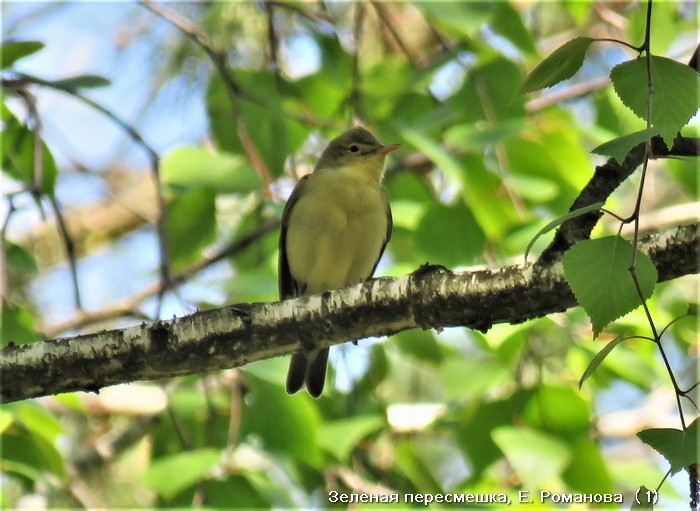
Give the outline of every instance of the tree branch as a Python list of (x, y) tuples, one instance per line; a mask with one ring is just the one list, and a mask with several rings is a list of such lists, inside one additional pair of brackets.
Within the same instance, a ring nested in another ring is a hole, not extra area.
[[(641, 143), (631, 150), (621, 165), (612, 159), (596, 168), (593, 176), (570, 207), (570, 212), (599, 202), (605, 202), (618, 186), (629, 177), (644, 160), (646, 143)], [(545, 267), (550, 265), (559, 260), (567, 249), (580, 240), (588, 239), (603, 212), (595, 211), (564, 222), (557, 231), (553, 240), (540, 256), (536, 264)], [(672, 148), (668, 149), (660, 136), (656, 136), (651, 139), (653, 157), (658, 158), (673, 156), (689, 156), (696, 157), (700, 156), (700, 139), (696, 138), (676, 137)]]
[[(366, 337), (391, 335), (407, 329), (464, 326), (484, 331), (496, 323), (516, 323), (568, 309), (577, 303), (564, 279), (561, 264), (557, 262), (547, 267), (511, 266), (492, 271), (451, 272), (440, 267), (426, 266), (407, 276), (377, 279), (347, 288), (278, 303), (245, 303), (202, 312), (176, 319), (74, 337), (19, 346), (10, 345), (0, 352), (0, 400), (7, 402), (56, 393), (83, 390), (97, 391), (103, 386), (139, 380), (151, 380), (242, 366), (253, 361), (284, 355), (303, 348), (328, 346)], [(639, 245), (654, 261), (662, 281), (698, 272), (699, 224), (695, 223), (646, 237)]]

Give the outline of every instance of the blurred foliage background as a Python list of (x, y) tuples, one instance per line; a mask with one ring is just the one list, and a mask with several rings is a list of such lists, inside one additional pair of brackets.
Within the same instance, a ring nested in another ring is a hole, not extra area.
[[(112, 328), (236, 302), (276, 300), (277, 219), (297, 178), (310, 171), (326, 140), (359, 121), (385, 142), (403, 145), (390, 159), (385, 184), (394, 213), (394, 232), (376, 275), (403, 275), (427, 261), (454, 269), (521, 262), (527, 242), (549, 221), (563, 215), (602, 159), (589, 151), (607, 140), (644, 128), (644, 123), (624, 107), (608, 83), (611, 66), (637, 56), (622, 45), (598, 42), (589, 49), (584, 66), (574, 77), (537, 95), (518, 92), (526, 73), (562, 43), (581, 35), (642, 43), (645, 6), (635, 2), (299, 2), (168, 3), (164, 5), (2, 3), (3, 40), (38, 41), (44, 45), (3, 47), (3, 78), (26, 83), (23, 94), (3, 92), (3, 205), (6, 291), (2, 311), (2, 345)], [(634, 435), (646, 427), (680, 427), (672, 389), (655, 345), (638, 339), (618, 346), (580, 390), (577, 383), (595, 353), (618, 334), (647, 335), (648, 325), (640, 309), (624, 316), (593, 342), (590, 324), (581, 309), (515, 325), (496, 325), (486, 335), (465, 329), (413, 331), (333, 349), (328, 390), (319, 401), (283, 393), (287, 359), (272, 359), (222, 373), (102, 389), (99, 395), (78, 393), (9, 404), (0, 408), (2, 505), (39, 507), (229, 506), (290, 508), (327, 505), (328, 493), (506, 493), (517, 503), (517, 490), (581, 493), (622, 492), (628, 504), (639, 485), (657, 488), (668, 467)], [(641, 228), (649, 233), (698, 218), (696, 162), (687, 159), (652, 161), (644, 198)], [(697, 43), (695, 2), (659, 2), (653, 6), (652, 52), (687, 63)], [(675, 321), (664, 337), (678, 381), (686, 388), (696, 381), (697, 348), (694, 317)], [(686, 277), (658, 285), (649, 304), (656, 323), (663, 326), (685, 313), (697, 294), (697, 278)], [(624, 217), (632, 211), (638, 182), (637, 173), (608, 199), (606, 207)], [(682, 503), (688, 487), (683, 472), (662, 486), (662, 503)], [(616, 233), (620, 225), (606, 216), (593, 234)], [(158, 292), (167, 275), (184, 279), (175, 289)], [(552, 236), (535, 243), (535, 256)], [(153, 186), (156, 169), (163, 187)]]

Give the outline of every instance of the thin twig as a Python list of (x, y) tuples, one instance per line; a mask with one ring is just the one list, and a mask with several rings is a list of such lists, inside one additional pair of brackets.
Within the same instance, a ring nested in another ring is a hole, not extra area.
[(202, 259), (179, 273), (172, 275), (170, 280), (166, 283), (159, 281), (150, 284), (131, 296), (107, 308), (92, 312), (83, 312), (65, 321), (44, 330), (44, 335), (48, 338), (53, 338), (64, 332), (78, 329), (87, 325), (125, 316), (132, 316), (142, 319), (150, 319), (138, 311), (138, 304), (152, 296), (179, 285), (217, 262), (230, 257), (244, 250), (276, 228), (280, 222), (276, 220), (271, 220), (264, 223), (254, 231), (232, 242), (224, 247), (211, 257)]
[(268, 40), (269, 56), (273, 73), (277, 82), (278, 86), (281, 82), (280, 67), (278, 58), (279, 44), (274, 24), (274, 5), (270, 2), (266, 2), (265, 6), (267, 18), (267, 30)]
[(3, 304), (8, 296), (7, 291), (7, 246), (6, 248), (7, 240), (6, 235), (11, 217), (15, 210), (14, 202), (12, 196), (7, 197), (8, 205), (7, 214), (3, 222), (2, 227), (0, 230), (0, 301), (1, 299)]
[[(160, 185), (160, 175), (159, 168), (160, 162), (159, 155), (144, 139), (136, 129), (113, 112), (75, 89), (59, 86), (54, 83), (28, 74), (20, 73), (18, 80), (9, 81), (11, 86), (17, 83), (32, 83), (61, 91), (74, 97), (104, 115), (126, 132), (129, 137), (146, 152), (150, 160), (150, 169), (156, 185), (157, 197), (159, 208), (159, 216), (156, 224), (159, 242), (160, 270), (160, 277), (166, 284), (170, 277), (169, 272), (169, 256), (167, 230), (167, 216), (164, 199)], [(160, 294), (157, 307), (156, 316), (159, 316), (163, 297)]]
[(56, 218), (58, 227), (66, 249), (67, 259), (69, 264), (71, 276), (73, 282), (75, 306), (77, 310), (82, 310), (82, 308), (77, 270), (77, 260), (75, 250), (75, 245), (69, 232), (57, 199), (54, 193), (49, 193), (48, 198)]
[(276, 7), (287, 9), (297, 13), (313, 22), (319, 22), (334, 25), (334, 20), (325, 13), (312, 11), (305, 8), (306, 4), (294, 2), (271, 1), (269, 0), (267, 3)]
[(353, 37), (355, 46), (352, 62), (352, 82), (349, 103), (352, 119), (362, 119), (361, 94), (361, 75), (359, 65), (362, 41), (362, 32), (364, 17), (364, 5), (362, 1), (356, 1), (354, 5)]
[(394, 41), (396, 45), (404, 55), (413, 69), (417, 68), (417, 60), (411, 53), (409, 49), (394, 26), (387, 13), (384, 4), (375, 0), (370, 0), (370, 3), (375, 10), (380, 21), (384, 25)]

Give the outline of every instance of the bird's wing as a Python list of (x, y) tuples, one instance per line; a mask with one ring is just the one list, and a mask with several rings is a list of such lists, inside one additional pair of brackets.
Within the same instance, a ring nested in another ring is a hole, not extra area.
[(391, 237), (393, 225), (393, 219), (391, 210), (387, 195), (384, 189), (382, 189), (382, 196), (385, 204), (385, 208), (387, 217), (387, 229), (384, 241), (371, 272), (367, 279), (372, 277), (387, 245)]
[(278, 276), (278, 283), (280, 300), (298, 296), (303, 292), (299, 282), (295, 280), (291, 274), (287, 257), (286, 244), (288, 221), (293, 207), (305, 191), (307, 179), (310, 175), (306, 175), (298, 182), (286, 204), (282, 216), (279, 243)]

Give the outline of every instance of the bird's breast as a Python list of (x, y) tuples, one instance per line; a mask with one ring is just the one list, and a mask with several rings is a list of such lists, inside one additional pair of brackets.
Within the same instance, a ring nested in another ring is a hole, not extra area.
[(385, 240), (388, 224), (386, 199), (378, 183), (334, 170), (314, 173), (308, 179), (306, 189), (294, 206), (288, 218), (286, 248), (291, 275), (298, 281), (307, 284), (307, 294), (343, 286), (369, 278), (380, 255)]

